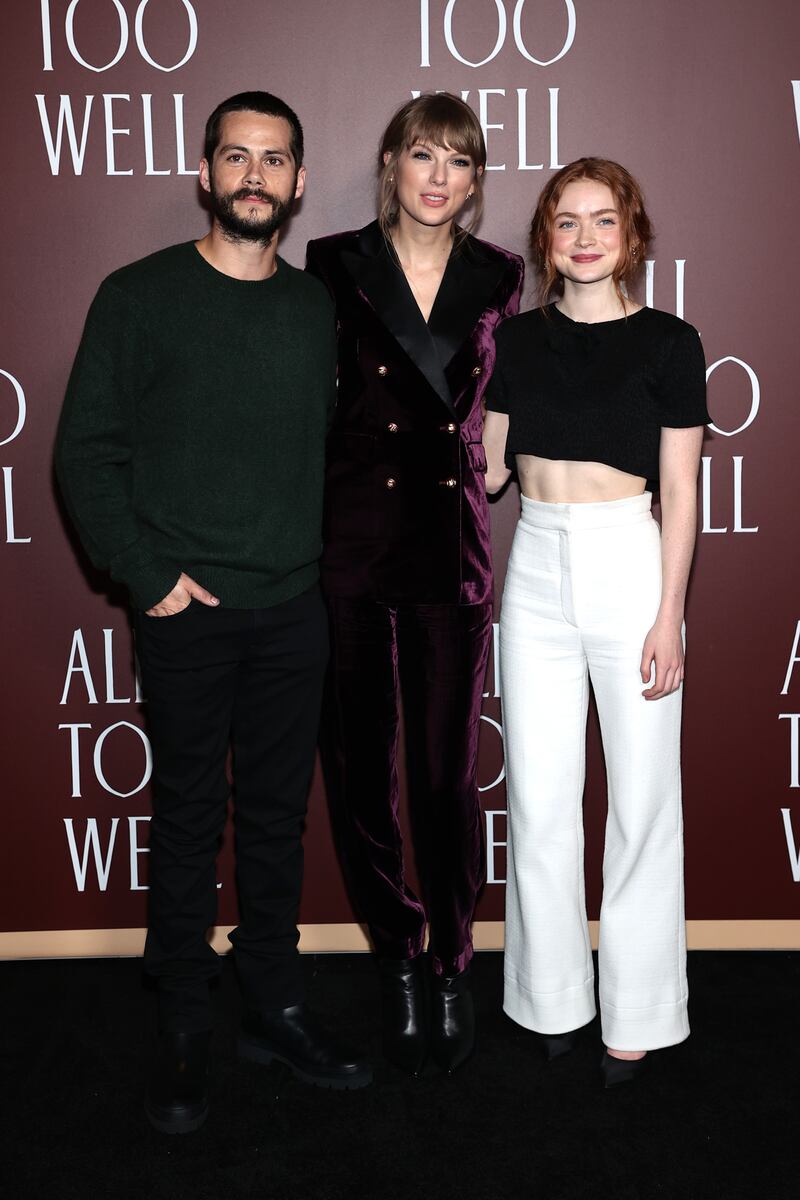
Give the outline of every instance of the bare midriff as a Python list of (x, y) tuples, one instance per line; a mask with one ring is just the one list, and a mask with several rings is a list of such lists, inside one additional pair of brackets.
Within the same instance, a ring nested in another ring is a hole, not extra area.
[(628, 498), (643, 494), (647, 480), (601, 463), (592, 462), (546, 459), (530, 455), (517, 454), (516, 461), (521, 493), (530, 500), (548, 503), (598, 503)]

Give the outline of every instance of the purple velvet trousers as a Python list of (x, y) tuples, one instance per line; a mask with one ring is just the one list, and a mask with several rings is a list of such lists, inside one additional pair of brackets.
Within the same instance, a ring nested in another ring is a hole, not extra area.
[[(478, 894), (485, 880), (485, 845), (477, 785), (477, 750), (481, 699), (492, 627), (492, 605), (385, 605), (374, 600), (328, 597), (331, 626), (331, 662), (323, 720), (323, 757), (336, 838), (351, 896), (361, 917), (367, 922), (376, 951), (382, 958), (411, 958), (422, 952), (427, 926), (435, 972), (448, 975), (463, 971), (472, 957), (471, 926)], [(409, 884), (399, 816), (398, 745), (401, 702), (405, 733), (409, 818), (421, 895), (417, 896)]]

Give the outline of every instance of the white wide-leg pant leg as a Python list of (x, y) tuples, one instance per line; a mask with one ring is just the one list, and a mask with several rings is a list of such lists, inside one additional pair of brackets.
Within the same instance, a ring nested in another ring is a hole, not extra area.
[(600, 716), (609, 781), (609, 800), (600, 937), (600, 995), (604, 1042), (617, 1049), (652, 1049), (681, 1041), (687, 1034), (679, 749), (681, 692), (657, 701), (644, 701), (639, 670), (643, 640), (655, 617), (660, 595), (660, 549), (658, 529), (649, 514), (650, 496), (598, 505), (543, 505), (525, 500), (510, 562), (501, 620), (501, 663), (509, 809), (505, 1009), (517, 1022), (545, 1033), (563, 1032), (591, 1020), (594, 1010), (583, 887), (581, 801), (586, 707), (585, 672), (591, 676)]
[(574, 552), (587, 574), (577, 576), (576, 604), (590, 616), (582, 631), (600, 723), (607, 771), (608, 798), (599, 943), (599, 986), (602, 1032), (605, 1045), (622, 1050), (655, 1049), (680, 1042), (688, 1036), (680, 754), (682, 689), (653, 702), (644, 700), (640, 669), (643, 643), (658, 610), (661, 586), (660, 532), (653, 520), (618, 529), (603, 539), (603, 584), (598, 583), (595, 530), (574, 535), (592, 543)]
[(518, 1023), (543, 1033), (561, 1033), (588, 1023), (595, 1015), (594, 972), (584, 893), (584, 841), (582, 807), (585, 776), (585, 736), (589, 686), (586, 658), (578, 629), (564, 618), (571, 605), (570, 572), (563, 535), (558, 529), (535, 528), (521, 521), (517, 528), (507, 572), (500, 626), (500, 659), (508, 808), (504, 1010)]

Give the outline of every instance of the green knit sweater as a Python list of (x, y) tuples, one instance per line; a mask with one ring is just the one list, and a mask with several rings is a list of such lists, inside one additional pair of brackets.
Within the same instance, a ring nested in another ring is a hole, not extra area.
[(322, 283), (279, 259), (276, 274), (263, 281), (241, 281), (212, 269), (191, 242), (168, 248), (113, 273), (103, 282), (92, 305), (68, 386), (56, 444), (56, 468), (74, 523), (93, 562), (127, 585), (135, 605), (145, 610), (166, 597), (184, 571), (231, 608), (268, 607), (298, 595), (318, 579), (325, 434), (335, 395), (335, 328), (332, 304)]

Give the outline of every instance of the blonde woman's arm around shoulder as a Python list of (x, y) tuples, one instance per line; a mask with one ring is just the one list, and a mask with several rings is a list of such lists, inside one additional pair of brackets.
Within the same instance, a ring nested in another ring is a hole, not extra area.
[(657, 700), (677, 690), (684, 678), (684, 650), (682, 636), (686, 590), (695, 546), (697, 522), (697, 479), (703, 433), (703, 426), (686, 428), (662, 428), (660, 448), (660, 493), (662, 516), (662, 583), (661, 600), (656, 620), (645, 640), (641, 664), (642, 683), (650, 682), (654, 663), (655, 677), (650, 687), (642, 693), (646, 700)]

